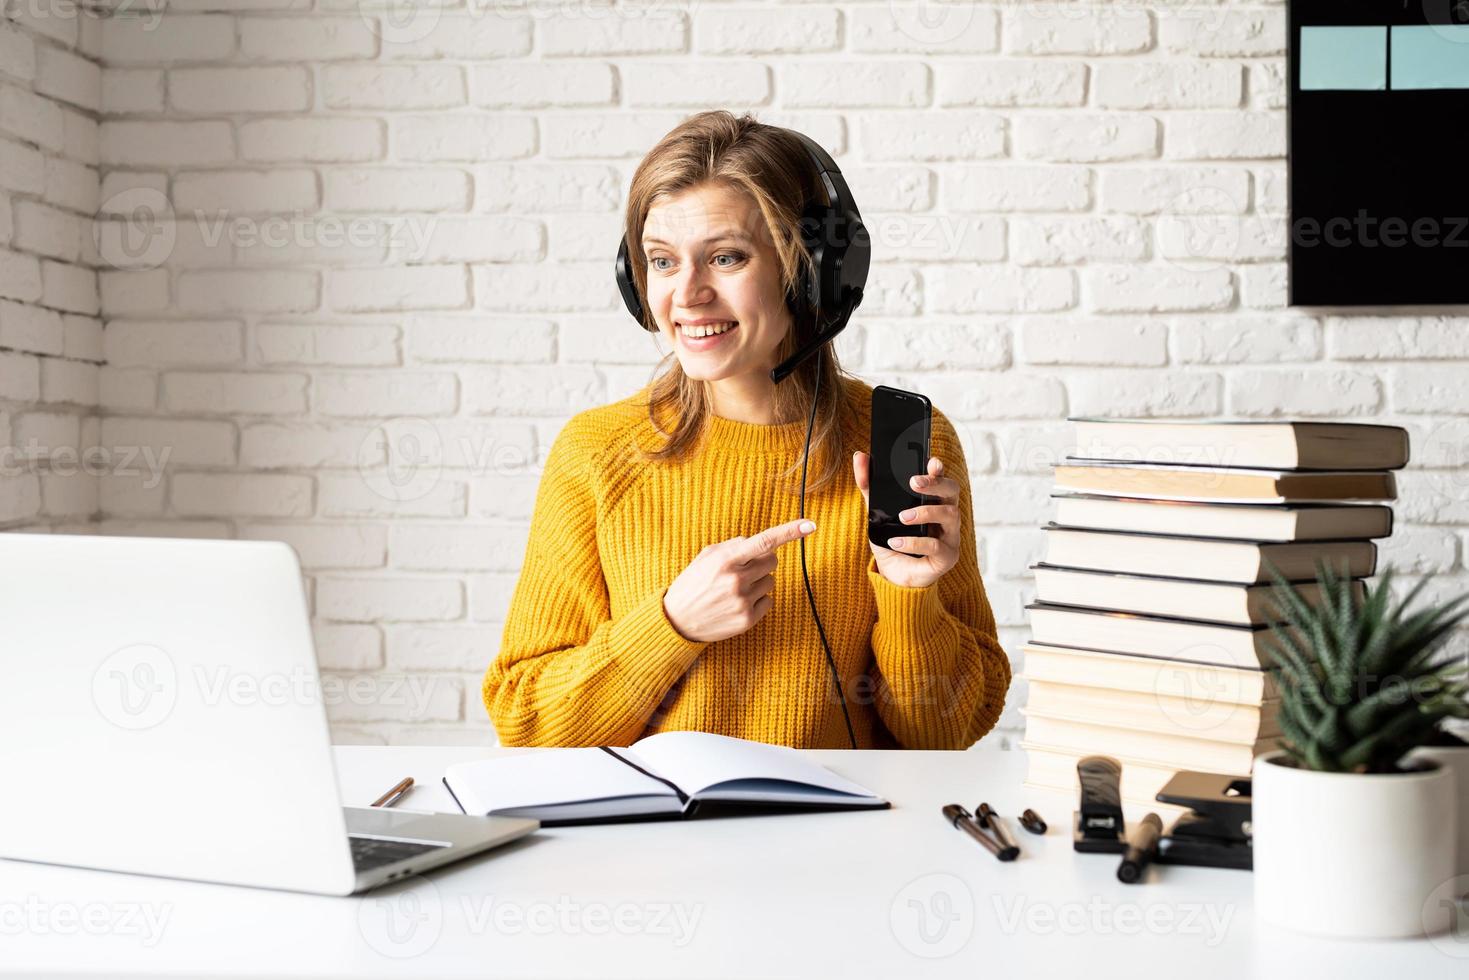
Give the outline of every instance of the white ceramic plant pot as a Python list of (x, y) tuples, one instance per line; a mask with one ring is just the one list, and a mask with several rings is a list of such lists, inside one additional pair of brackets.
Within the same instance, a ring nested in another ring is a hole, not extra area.
[[(1457, 861), (1456, 874), (1469, 879), (1469, 746), (1427, 746), (1415, 750), (1407, 756), (1409, 762), (1424, 759), (1430, 759), (1451, 770), (1455, 778), (1458, 819), (1457, 824)], [(1461, 890), (1469, 889), (1469, 882)]]
[(1289, 766), (1282, 751), (1259, 755), (1253, 768), (1252, 815), (1255, 908), (1261, 920), (1307, 933), (1344, 938), (1386, 938), (1436, 934), (1449, 928), (1455, 911), (1450, 903), (1429, 900), (1454, 873), (1456, 826), (1454, 774), (1444, 765), (1407, 773), (1367, 775), (1318, 772)]

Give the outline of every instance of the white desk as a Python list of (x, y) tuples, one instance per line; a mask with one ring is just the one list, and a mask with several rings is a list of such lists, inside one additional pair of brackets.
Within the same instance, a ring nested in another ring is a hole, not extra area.
[[(1469, 937), (1393, 942), (1332, 942), (1299, 936), (1254, 922), (1249, 872), (1177, 867), (1153, 868), (1145, 884), (1126, 886), (1115, 880), (1116, 856), (1074, 854), (1068, 833), (1073, 799), (1020, 788), (1024, 755), (983, 748), (968, 753), (815, 751), (814, 758), (892, 799), (893, 810), (544, 829), (515, 845), (360, 898), (334, 899), (0, 861), (0, 971), (26, 974), (235, 976), (718, 977), (747, 976), (1187, 978), (1292, 977), (1463, 977), (1469, 969)], [(438, 778), (450, 762), (517, 749), (340, 747), (337, 756), (345, 803), (364, 805), (406, 774), (419, 783), (403, 805), (420, 809), (454, 809)], [(1018, 861), (1003, 865), (941, 819), (940, 806), (951, 801), (973, 807), (984, 799), (1009, 819), (1031, 805), (1051, 823), (1044, 839), (1015, 829), (1024, 853)], [(5, 805), (38, 805), (39, 787), (31, 799), (7, 800)]]

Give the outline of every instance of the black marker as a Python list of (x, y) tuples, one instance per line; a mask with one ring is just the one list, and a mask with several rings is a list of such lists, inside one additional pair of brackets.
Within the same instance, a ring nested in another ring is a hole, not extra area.
[(1018, 851), (1018, 846), (1007, 830), (998, 814), (986, 802), (981, 802), (977, 807), (976, 820), (982, 828), (991, 829), (1003, 847), (1014, 848)]
[(1011, 861), (1019, 854), (1018, 848), (1014, 847), (1004, 848), (981, 829), (967, 810), (960, 804), (949, 804), (942, 808), (943, 815), (953, 826), (964, 831), (976, 840), (998, 859), (1002, 861)]
[(1147, 866), (1155, 856), (1162, 830), (1161, 820), (1156, 813), (1147, 813), (1135, 828), (1130, 836), (1130, 840), (1117, 872), (1118, 879), (1124, 883), (1135, 883), (1140, 880)]

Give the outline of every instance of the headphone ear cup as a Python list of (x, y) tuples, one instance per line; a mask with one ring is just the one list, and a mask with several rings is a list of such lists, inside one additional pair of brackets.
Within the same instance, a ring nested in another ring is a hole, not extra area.
[(859, 216), (849, 214), (846, 219), (844, 237), (850, 244), (843, 252), (840, 268), (835, 271), (834, 288), (844, 295), (849, 288), (861, 289), (865, 287), (869, 272), (871, 259), (871, 247), (870, 234)]
[(800, 301), (808, 308), (821, 308), (830, 295), (826, 288), (828, 271), (825, 267), (829, 262), (829, 255), (822, 233), (829, 219), (830, 209), (820, 201), (812, 201), (805, 207), (800, 224), (800, 232), (802, 240), (811, 259), (810, 267), (803, 270), (798, 279)]
[(615, 263), (615, 279), (625, 306), (630, 314), (644, 330), (649, 330), (645, 321), (643, 306), (631, 270), (626, 235), (619, 239), (619, 246)]

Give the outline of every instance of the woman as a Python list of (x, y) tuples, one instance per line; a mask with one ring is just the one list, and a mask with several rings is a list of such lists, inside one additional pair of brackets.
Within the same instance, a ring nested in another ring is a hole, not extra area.
[[(501, 650), (484, 677), (483, 701), (505, 745), (624, 745), (661, 730), (699, 730), (796, 747), (847, 747), (850, 736), (802, 582), (798, 540), (804, 539), (810, 579), (859, 747), (965, 748), (994, 727), (1011, 675), (977, 568), (968, 475), (952, 423), (935, 409), (928, 474), (914, 488), (938, 500), (905, 515), (906, 522), (939, 524), (940, 533), (881, 548), (866, 539), (870, 386), (843, 372), (829, 343), (777, 386), (769, 371), (815, 334), (814, 314), (784, 301), (808, 255), (796, 231), (805, 200), (819, 192), (811, 158), (787, 131), (718, 110), (693, 116), (669, 133), (642, 161), (632, 181), (625, 222), (631, 264), (646, 314), (672, 349), (649, 387), (619, 402), (579, 413), (567, 422), (550, 449), (536, 502), (524, 564), (508, 613)], [(817, 372), (822, 372), (807, 491), (807, 521), (796, 521), (802, 449)]]

